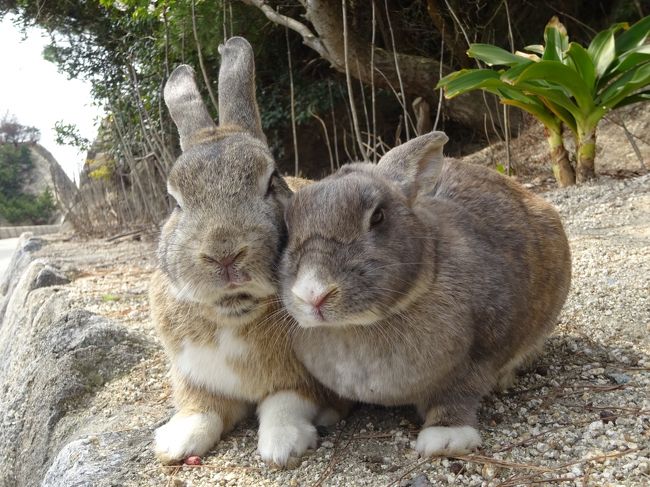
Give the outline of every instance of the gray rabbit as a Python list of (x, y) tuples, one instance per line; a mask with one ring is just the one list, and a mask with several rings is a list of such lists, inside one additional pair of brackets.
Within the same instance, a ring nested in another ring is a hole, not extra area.
[(347, 165), (332, 176), (297, 191), (284, 214), (290, 235), (281, 265), (283, 302), (301, 326), (294, 334), (294, 348), (307, 369), (325, 385), (348, 399), (384, 405), (415, 405), (424, 422), (415, 447), (424, 456), (464, 453), (480, 446), (476, 414), (481, 398), (497, 386), (508, 386), (517, 367), (536, 355), (554, 326), (567, 295), (571, 276), (570, 250), (560, 219), (553, 207), (512, 180), (484, 167), (443, 160), (442, 150), (448, 136), (441, 132), (433, 132), (416, 138), (388, 152), (377, 165), (359, 163)]
[(176, 414), (155, 432), (155, 453), (163, 463), (175, 462), (192, 455), (203, 455), (256, 406), (260, 422), (258, 448), (263, 461), (285, 466), (291, 457), (300, 456), (318, 440), (314, 423), (336, 421), (336, 412), (328, 407), (330, 395), (311, 377), (292, 352), (289, 332), (293, 324), (279, 304), (275, 271), (286, 232), (282, 215), (292, 190), (278, 173), (262, 131), (255, 96), (253, 51), (249, 43), (241, 37), (233, 37), (220, 47), (222, 62), (219, 77), (219, 127), (212, 121), (197, 89), (192, 69), (184, 64), (173, 71), (164, 89), (164, 99), (178, 128), (182, 153), (169, 173), (168, 191), (178, 204), (163, 227), (158, 248), (159, 268), (153, 275), (150, 292), (152, 318), (170, 360)]

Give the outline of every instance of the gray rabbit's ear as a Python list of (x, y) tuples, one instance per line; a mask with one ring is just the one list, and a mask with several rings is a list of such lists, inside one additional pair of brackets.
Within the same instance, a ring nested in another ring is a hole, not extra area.
[(218, 99), (219, 111), (219, 125), (237, 125), (262, 141), (266, 142), (266, 138), (262, 131), (260, 117), (255, 95), (255, 73), (254, 56), (252, 48), (248, 41), (241, 37), (233, 37), (218, 47), (222, 58), (219, 74)]
[(216, 125), (210, 116), (198, 90), (194, 77), (194, 70), (189, 65), (180, 65), (171, 74), (164, 88), (164, 100), (178, 129), (181, 148), (185, 152), (189, 147), (213, 135), (216, 129)]
[(419, 193), (428, 191), (434, 186), (441, 171), (444, 163), (443, 150), (444, 145), (449, 139), (444, 132), (434, 131), (415, 138), (390, 150), (379, 161), (378, 166), (382, 173), (399, 184), (410, 201), (414, 200)]

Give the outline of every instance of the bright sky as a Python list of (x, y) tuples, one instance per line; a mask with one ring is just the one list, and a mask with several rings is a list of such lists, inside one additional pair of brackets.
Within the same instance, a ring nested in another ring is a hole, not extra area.
[(78, 152), (76, 148), (56, 144), (54, 128), (55, 122), (59, 120), (76, 125), (81, 135), (93, 141), (96, 135), (96, 129), (101, 113), (100, 109), (92, 105), (89, 83), (76, 79), (68, 80), (66, 75), (59, 73), (55, 65), (43, 59), (42, 52), (49, 40), (43, 30), (32, 28), (28, 29), (25, 38), (17, 28), (13, 26), (10, 16), (6, 16), (0, 23), (0, 118), (7, 112), (15, 116), (18, 122), (24, 125), (35, 126), (41, 131), (40, 143), (51, 152), (70, 178), (77, 180), (85, 158), (86, 154)]

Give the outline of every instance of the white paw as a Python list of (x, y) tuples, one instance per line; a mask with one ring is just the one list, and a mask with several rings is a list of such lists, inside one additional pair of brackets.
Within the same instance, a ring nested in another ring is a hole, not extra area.
[(264, 399), (257, 408), (260, 422), (259, 429), (258, 451), (265, 462), (285, 467), (289, 461), (290, 457), (298, 457), (305, 453), (307, 449), (316, 447), (318, 435), (316, 429), (312, 423), (318, 411), (318, 407), (310, 400), (292, 391), (280, 391)]
[(454, 427), (432, 426), (424, 429), (419, 433), (415, 447), (422, 457), (464, 454), (473, 450), (481, 445), (481, 439), (478, 431), (474, 428), (470, 426), (458, 426)]
[(154, 448), (156, 456), (162, 463), (171, 463), (179, 461), (189, 456), (195, 455), (200, 456), (206, 453), (220, 438), (223, 428), (222, 419), (215, 413), (199, 413), (187, 415), (183, 415), (176, 413), (168, 423), (156, 429), (155, 434), (155, 444)]
[(262, 459), (267, 463), (285, 467), (289, 461), (290, 457), (300, 457), (310, 448), (316, 448), (318, 435), (316, 429), (312, 424), (305, 422), (296, 422), (288, 424), (264, 427), (260, 426), (258, 445), (258, 450)]

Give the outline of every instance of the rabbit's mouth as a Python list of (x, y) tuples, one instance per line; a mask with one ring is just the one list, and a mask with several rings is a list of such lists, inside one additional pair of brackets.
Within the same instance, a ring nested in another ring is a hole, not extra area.
[(228, 295), (221, 298), (216, 302), (217, 306), (224, 307), (238, 307), (241, 303), (246, 302), (257, 301), (251, 294), (243, 292), (239, 293)]
[(214, 304), (220, 314), (232, 318), (240, 318), (250, 314), (260, 308), (260, 299), (248, 293), (241, 292), (239, 293), (226, 295), (218, 299)]

